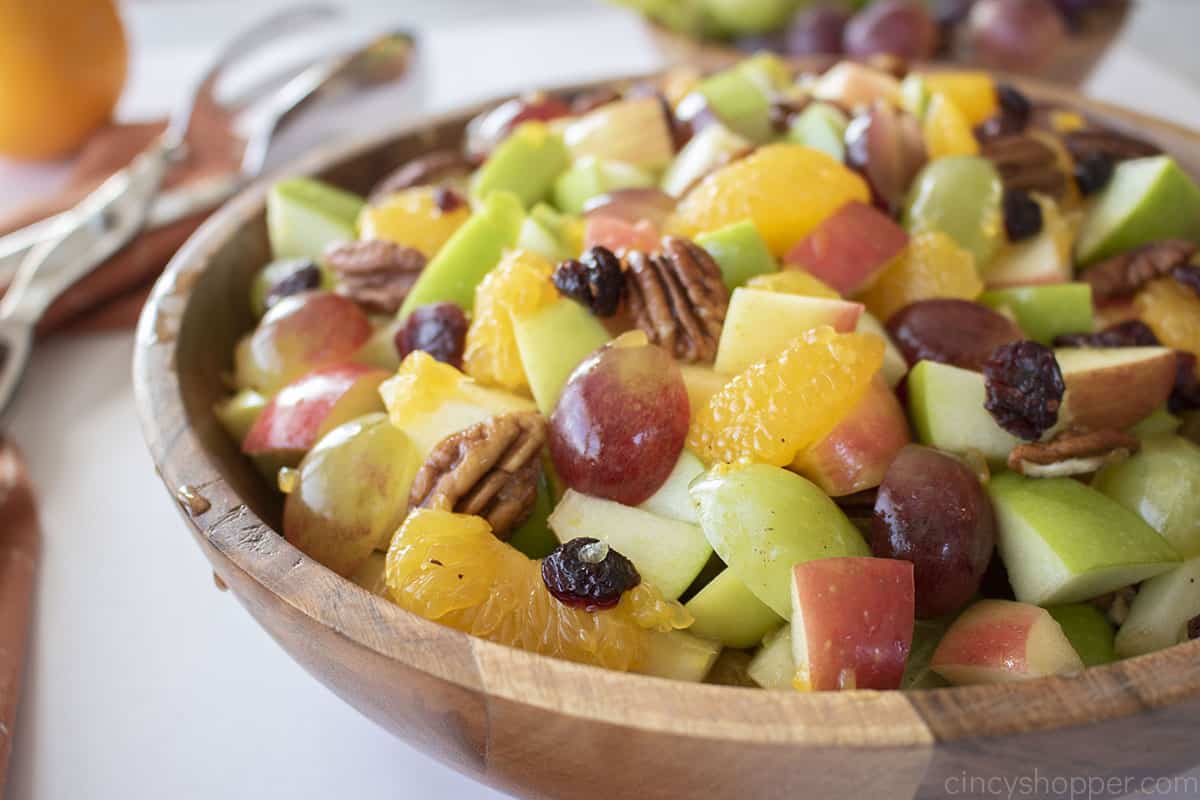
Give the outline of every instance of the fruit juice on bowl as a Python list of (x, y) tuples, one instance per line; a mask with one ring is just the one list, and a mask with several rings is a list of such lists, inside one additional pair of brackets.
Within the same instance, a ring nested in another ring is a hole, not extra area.
[[(715, 680), (723, 654), (749, 659), (739, 682), (765, 688), (810, 691), (914, 689), (1058, 675), (1171, 646), (1200, 632), (1200, 593), (1191, 587), (1200, 554), (1200, 448), (1187, 434), (1198, 411), (1200, 186), (1156, 145), (1096, 126), (1066, 129), (1044, 121), (1021, 91), (978, 71), (894, 74), (849, 61), (818, 75), (796, 75), (781, 59), (760, 54), (710, 75), (668, 75), (661, 98), (639, 88), (571, 97), (538, 92), (500, 105), (472, 121), (461, 150), (432, 152), (400, 167), (365, 198), (307, 177), (273, 185), (266, 213), (273, 255), (250, 288), (256, 323), (232, 352), (234, 389), (215, 409), (222, 426), (284, 497), (283, 536), (323, 565), (412, 613), (492, 641), (575, 662), (687, 681)], [(1114, 325), (1099, 321), (1114, 301), (1130, 310)]]

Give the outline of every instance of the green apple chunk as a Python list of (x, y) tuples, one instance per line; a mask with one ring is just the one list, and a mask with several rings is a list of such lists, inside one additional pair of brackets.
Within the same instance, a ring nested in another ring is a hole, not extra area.
[(702, 6), (716, 23), (725, 31), (732, 35), (747, 35), (774, 31), (783, 27), (797, 8), (796, 0), (702, 0)]
[(979, 302), (994, 309), (1011, 314), (1027, 337), (1048, 345), (1059, 335), (1091, 331), (1095, 328), (1091, 286), (1083, 282), (1076, 282), (991, 290), (986, 292), (979, 298)]
[(795, 117), (790, 124), (786, 137), (789, 141), (825, 152), (840, 162), (845, 159), (844, 135), (849, 122), (846, 114), (832, 104), (821, 102), (814, 102), (807, 106), (804, 111)]
[(975, 256), (976, 266), (982, 270), (996, 252), (1004, 239), (1002, 204), (1003, 186), (995, 166), (985, 158), (973, 156), (954, 156), (937, 159), (924, 166), (912, 185), (904, 217), (905, 227), (913, 234), (931, 231), (939, 231), (947, 234)]
[(1018, 601), (1041, 605), (1081, 602), (1161, 574), (1176, 565), (1181, 557), (1168, 543), (1136, 515), (1099, 492), (1069, 478), (1025, 478), (1010, 472), (993, 477), (988, 486), (998, 522), (998, 549)]
[(730, 569), (726, 568), (688, 602), (685, 606), (695, 620), (690, 629), (696, 635), (721, 642), (725, 646), (736, 648), (748, 648), (760, 643), (767, 634), (784, 624), (784, 620), (760, 601)]
[(1200, 614), (1200, 558), (1187, 561), (1175, 569), (1146, 582), (1141, 586), (1130, 608), (1130, 612), (1117, 634), (1115, 644), (1116, 653), (1121, 659), (1150, 653), (1178, 644), (1186, 639), (1186, 628), (1189, 621)]
[(1126, 461), (1105, 467), (1095, 477), (1092, 486), (1138, 515), (1161, 535), (1185, 558), (1200, 557), (1200, 447), (1178, 436), (1169, 435), (1146, 438), (1143, 442), (1141, 451)]
[(529, 315), (514, 319), (514, 332), (523, 367), (538, 408), (545, 416), (551, 413), (568, 378), (576, 366), (594, 351), (610, 340), (607, 330), (587, 309), (570, 299), (562, 298)]
[(286, 497), (282, 529), (289, 542), (339, 574), (349, 575), (358, 569), (376, 547), (386, 542), (401, 524), (407, 512), (409, 490), (420, 464), (418, 452), (406, 435), (390, 423), (383, 413), (364, 416), (333, 429), (317, 443), (300, 464), (298, 485)]
[(276, 259), (303, 258), (319, 260), (330, 244), (356, 239), (356, 220), (365, 203), (361, 197), (312, 178), (298, 177), (279, 181), (272, 186), (267, 197), (267, 218), (268, 234), (272, 252)]
[(754, 656), (747, 670), (749, 677), (759, 686), (765, 689), (794, 691), (795, 666), (793, 657), (790, 625), (785, 625), (776, 632), (769, 634), (759, 651)]
[(1047, 610), (1058, 623), (1085, 665), (1090, 667), (1110, 663), (1116, 660), (1114, 645), (1115, 631), (1105, 615), (1094, 606), (1087, 604), (1073, 604), (1052, 607)]
[(1151, 242), (1169, 239), (1184, 239), (1200, 242), (1200, 186), (1169, 156), (1156, 156), (1122, 162), (1117, 167), (1112, 178), (1092, 206), (1083, 222), (1076, 245), (1077, 262), (1087, 265)]
[(542, 122), (523, 122), (501, 143), (471, 178), (470, 193), (473, 201), (477, 204), (485, 200), (494, 190), (513, 192), (527, 208), (546, 198), (549, 194), (556, 178), (569, 166), (570, 157), (562, 136)]
[(870, 556), (870, 551), (858, 530), (832, 500), (812, 482), (783, 468), (765, 465), (737, 467), (717, 466), (691, 485), (691, 494), (698, 507), (701, 528), (715, 552), (761, 601), (784, 619), (791, 619), (791, 573), (793, 565), (815, 559), (845, 556)]
[(721, 270), (724, 282), (731, 291), (757, 275), (778, 271), (778, 265), (752, 221), (744, 220), (714, 231), (697, 236), (696, 241), (713, 259)]
[(681, 101), (680, 110), (686, 117), (691, 107), (705, 106), (730, 130), (754, 143), (762, 144), (770, 140), (774, 133), (770, 119), (772, 88), (763, 85), (761, 72), (748, 68), (748, 61), (706, 78), (696, 88), (694, 94)]
[(569, 214), (581, 214), (588, 201), (595, 197), (622, 189), (645, 188), (654, 186), (656, 182), (652, 174), (634, 165), (616, 161), (599, 159), (593, 156), (587, 156), (578, 160), (558, 176), (554, 183), (553, 194), (555, 205), (563, 212)]
[(217, 403), (214, 408), (214, 413), (228, 434), (239, 447), (268, 402), (268, 398), (253, 389), (242, 389), (235, 395)]
[(674, 138), (660, 99), (655, 96), (642, 96), (604, 104), (582, 116), (568, 122), (561, 130), (572, 160), (578, 160), (590, 156), (605, 161), (619, 162), (655, 172), (664, 168), (675, 154)]
[(665, 633), (656, 633), (648, 638), (646, 651), (637, 671), (643, 674), (674, 680), (692, 682), (703, 682), (720, 654), (722, 648), (719, 642), (702, 638), (685, 631), (670, 631)]
[(528, 518), (513, 533), (507, 542), (513, 547), (533, 559), (545, 558), (558, 546), (558, 541), (550, 529), (548, 519), (554, 505), (548, 477), (543, 469), (538, 478), (537, 493), (533, 509)]
[(561, 543), (580, 537), (591, 537), (605, 542), (632, 561), (644, 580), (671, 599), (680, 597), (704, 567), (713, 550), (698, 527), (676, 520), (666, 519), (637, 508), (568, 490), (549, 517), (549, 525)]
[(681, 197), (695, 184), (712, 171), (734, 160), (740, 154), (753, 150), (753, 144), (746, 138), (731, 131), (723, 125), (714, 122), (707, 125), (692, 137), (670, 164), (662, 177), (660, 188), (669, 195)]
[(489, 271), (496, 266), (505, 250), (515, 245), (525, 218), (525, 214), (520, 199), (510, 192), (493, 191), (482, 206), (456, 231), (426, 266), (405, 299), (398, 316), (402, 319), (419, 306), (445, 301), (454, 302), (468, 312), (473, 308), (475, 289)]
[(1128, 430), (1130, 434), (1142, 440), (1153, 437), (1174, 434), (1180, 430), (1182, 423), (1181, 419), (1168, 411), (1166, 407), (1159, 407)]
[(912, 368), (907, 380), (909, 416), (920, 442), (949, 452), (961, 454), (974, 450), (983, 454), (991, 463), (1004, 463), (1012, 449), (1021, 443), (1019, 439), (999, 427), (984, 406), (987, 397), (983, 374), (931, 361), (921, 361)]
[(520, 249), (535, 253), (554, 263), (570, 258), (572, 254), (566, 247), (542, 222), (531, 215), (526, 218), (521, 227), (516, 246)]
[(691, 482), (705, 471), (703, 463), (688, 450), (683, 450), (674, 468), (662, 486), (648, 499), (639, 506), (643, 510), (668, 518), (699, 525), (699, 518), (689, 491)]
[(863, 310), (862, 304), (837, 299), (804, 296), (743, 287), (733, 290), (721, 332), (714, 367), (717, 372), (729, 375), (737, 375), (757, 362), (776, 356), (803, 334), (820, 326), (830, 326), (836, 331), (846, 333), (854, 331)]

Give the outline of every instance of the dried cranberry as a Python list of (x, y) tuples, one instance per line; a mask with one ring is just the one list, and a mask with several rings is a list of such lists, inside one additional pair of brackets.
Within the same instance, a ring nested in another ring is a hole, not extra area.
[(286, 297), (319, 288), (321, 281), (320, 269), (311, 258), (298, 258), (267, 265), (274, 275), (277, 271), (280, 275), (269, 288), (264, 299), (264, 310), (268, 310)]
[(1170, 274), (1173, 279), (1193, 292), (1200, 297), (1200, 266), (1193, 264), (1185, 264), (1172, 269)]
[(1000, 345), (983, 365), (987, 396), (985, 407), (1001, 428), (1025, 440), (1036, 440), (1056, 423), (1065, 388), (1062, 372), (1051, 349), (1037, 342), (1026, 340)]
[(1159, 346), (1160, 342), (1152, 330), (1144, 323), (1139, 320), (1128, 320), (1116, 324), (1095, 333), (1065, 334), (1057, 336), (1053, 341), (1054, 347), (1081, 347), (1104, 348), (1129, 347), (1148, 347)]
[(1114, 162), (1108, 155), (1097, 153), (1086, 157), (1077, 163), (1074, 168), (1075, 181), (1081, 193), (1085, 196), (1095, 194), (1104, 188), (1111, 180), (1114, 170)]
[(466, 198), (458, 191), (452, 187), (448, 186), (439, 186), (434, 189), (433, 198), (434, 202), (438, 209), (444, 213), (450, 213), (466, 205)]
[(542, 561), (541, 574), (547, 590), (562, 603), (589, 611), (611, 608), (619, 602), (622, 594), (638, 585), (642, 579), (631, 561), (596, 538), (579, 537), (560, 545)]
[(1189, 641), (1200, 639), (1200, 615), (1199, 615), (1190, 619), (1187, 625), (1187, 637)]
[(401, 360), (414, 350), (424, 351), (437, 360), (461, 368), (468, 323), (465, 314), (459, 306), (451, 302), (442, 302), (418, 307), (413, 310), (395, 336), (395, 345)]
[(1035, 237), (1043, 229), (1043, 217), (1041, 207), (1028, 192), (1018, 189), (1006, 189), (1003, 196), (1004, 222), (1008, 238), (1012, 243)]
[(1176, 351), (1177, 367), (1175, 384), (1171, 395), (1168, 400), (1168, 410), (1173, 413), (1178, 413), (1200, 409), (1200, 381), (1197, 374), (1197, 357), (1192, 353), (1185, 351)]
[(585, 252), (579, 260), (573, 259), (561, 262), (555, 270), (552, 280), (559, 292), (589, 308), (598, 317), (612, 317), (616, 312), (623, 293), (625, 279), (620, 260), (608, 248), (597, 246)]

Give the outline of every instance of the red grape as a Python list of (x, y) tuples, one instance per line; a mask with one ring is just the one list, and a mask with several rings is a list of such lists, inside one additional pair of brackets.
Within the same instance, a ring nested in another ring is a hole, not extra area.
[(852, 120), (845, 133), (846, 161), (849, 166), (862, 174), (868, 181), (876, 204), (889, 213), (894, 213), (899, 210), (913, 181), (926, 162), (927, 156), (919, 122), (912, 115), (898, 111), (889, 104), (881, 100), (875, 102), (867, 112), (859, 114)]
[(635, 506), (648, 499), (665, 481), (676, 464), (684, 444), (690, 420), (689, 401), (680, 368), (666, 351), (655, 345), (618, 341), (601, 348), (578, 365), (566, 384), (551, 417), (549, 448), (558, 474), (567, 486), (584, 493)]
[(784, 47), (787, 54), (794, 56), (805, 56), (823, 54), (841, 54), (844, 31), (850, 15), (843, 9), (825, 6), (820, 6), (801, 11), (795, 16), (785, 33)]
[(465, 136), (465, 149), (468, 156), (475, 159), (483, 159), (523, 121), (546, 121), (570, 115), (572, 108), (560, 97), (542, 92), (533, 92), (505, 102), (473, 118), (468, 124)]
[(890, 54), (905, 59), (918, 61), (929, 59), (936, 52), (939, 36), (938, 27), (925, 5), (917, 0), (878, 0), (852, 18), (846, 27), (843, 41), (845, 52), (855, 58), (862, 59), (879, 54)]
[(908, 560), (914, 564), (917, 617), (925, 619), (939, 617), (959, 610), (977, 593), (994, 551), (996, 531), (994, 514), (989, 498), (975, 474), (966, 464), (951, 456), (927, 447), (909, 444), (900, 453), (889, 468), (879, 489), (875, 506), (871, 542), (873, 554), (878, 557)]
[(960, 31), (963, 43), (973, 57), (984, 66), (994, 69), (1031, 73), (1040, 71), (1051, 63), (1065, 39), (1065, 27), (1062, 15), (1049, 0), (979, 0), (973, 7), (965, 25)]
[(910, 365), (922, 360), (929, 360), (978, 371), (998, 346), (1024, 338), (1022, 331), (1011, 319), (991, 309), (969, 301), (954, 299), (932, 299), (913, 303), (896, 312), (887, 322), (888, 331)]

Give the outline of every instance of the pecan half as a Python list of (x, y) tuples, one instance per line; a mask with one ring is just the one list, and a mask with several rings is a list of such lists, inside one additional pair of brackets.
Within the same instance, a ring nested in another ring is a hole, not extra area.
[(1126, 459), (1141, 447), (1138, 439), (1124, 432), (1113, 430), (1090, 431), (1066, 430), (1048, 441), (1020, 444), (1010, 452), (1007, 461), (1009, 468), (1015, 472), (1031, 477), (1061, 477), (1091, 473), (1106, 465)]
[(1086, 269), (1082, 276), (1092, 287), (1094, 299), (1101, 301), (1131, 295), (1144, 285), (1157, 278), (1172, 273), (1175, 269), (1186, 266), (1199, 249), (1195, 243), (1185, 240), (1166, 240), (1148, 244), (1102, 261)]
[(1058, 199), (1062, 197), (1068, 187), (1068, 177), (1060, 161), (1058, 151), (1036, 133), (1020, 133), (987, 140), (983, 144), (981, 150), (983, 156), (994, 163), (1006, 189), (1042, 193)]
[(434, 448), (417, 474), (410, 493), (410, 507), (422, 507), (478, 515), (487, 519), (497, 537), (504, 540), (529, 516), (536, 501), (541, 451), (547, 439), (546, 422), (537, 411), (524, 411), (495, 416), (445, 438)]
[(728, 306), (729, 295), (719, 268), (708, 253), (687, 239), (669, 236), (663, 239), (661, 254), (651, 254), (635, 251), (628, 255), (627, 297), (629, 309), (637, 327), (647, 334), (650, 341), (663, 347), (677, 358), (690, 362), (713, 361)]
[(1066, 133), (1063, 137), (1064, 144), (1074, 161), (1078, 163), (1095, 156), (1103, 156), (1115, 161), (1120, 161), (1157, 155), (1163, 152), (1156, 145), (1138, 138), (1110, 130), (1095, 128), (1088, 128)]
[(430, 152), (405, 163), (386, 176), (373, 187), (369, 195), (369, 203), (376, 204), (391, 194), (417, 186), (465, 181), (474, 167), (470, 161), (460, 150), (446, 148)]
[(337, 278), (337, 291), (370, 311), (391, 315), (397, 311), (426, 264), (425, 256), (418, 250), (385, 240), (362, 240), (335, 245), (325, 253), (324, 262)]

